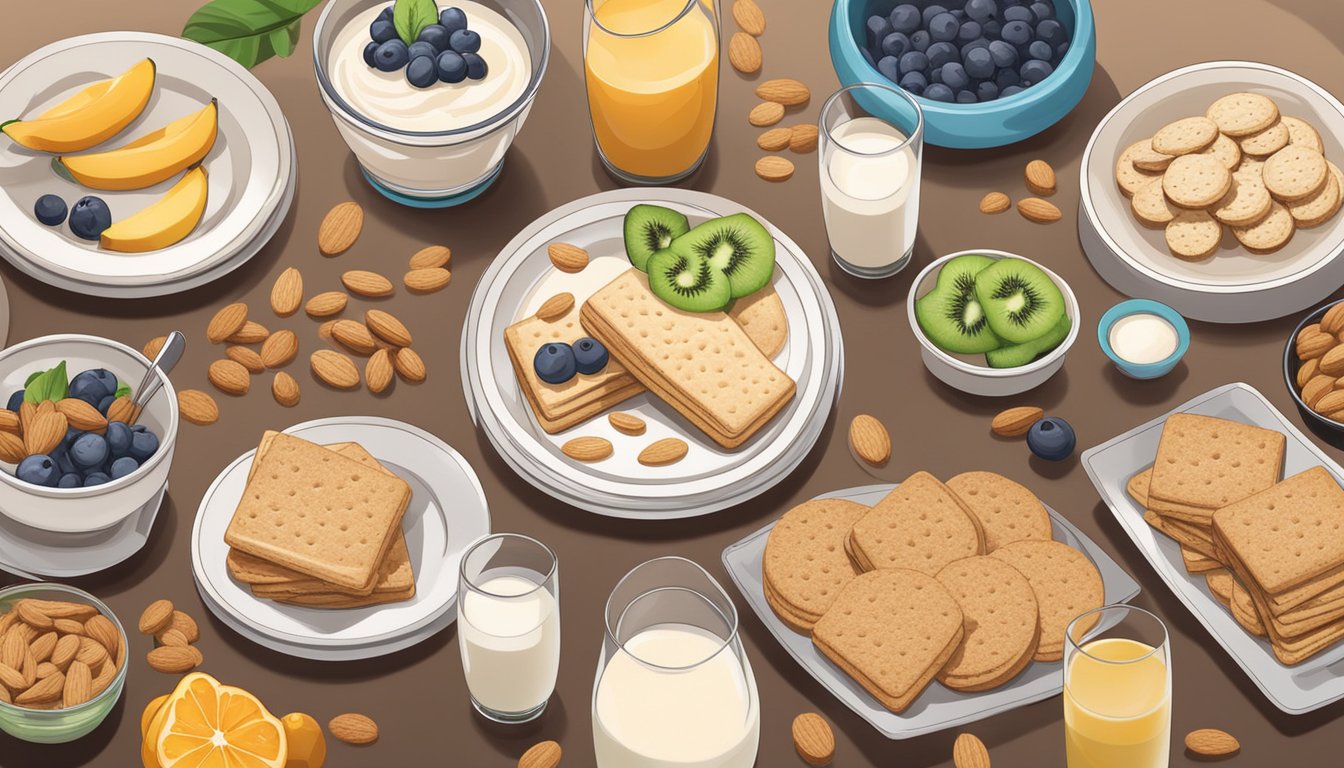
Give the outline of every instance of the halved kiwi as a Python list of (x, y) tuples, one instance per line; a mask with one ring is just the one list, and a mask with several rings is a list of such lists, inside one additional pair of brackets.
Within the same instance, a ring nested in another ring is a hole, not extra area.
[(727, 277), (703, 258), (693, 253), (680, 253), (673, 249), (666, 249), (654, 254), (647, 263), (649, 284), (653, 293), (662, 300), (673, 307), (691, 312), (709, 312), (724, 309), (733, 298)]
[(740, 298), (754, 293), (767, 285), (772, 277), (775, 261), (774, 239), (757, 220), (746, 214), (736, 214), (704, 222), (672, 242), (671, 250), (681, 254), (693, 254), (702, 258), (727, 278), (733, 298)]
[(1001, 346), (1001, 341), (990, 329), (984, 312), (975, 295), (977, 274), (994, 264), (994, 260), (986, 256), (972, 254), (951, 259), (939, 271), (934, 289), (915, 301), (916, 319), (922, 331), (934, 344), (945, 352), (961, 354), (974, 354), (987, 352)]
[(989, 326), (996, 336), (1012, 344), (1020, 344), (1040, 338), (1051, 331), (1065, 313), (1065, 304), (1063, 294), (1047, 274), (1031, 263), (1015, 258), (1002, 258), (975, 276), (975, 294), (984, 311)]
[(1012, 368), (1026, 365), (1038, 359), (1058, 347), (1067, 337), (1071, 327), (1071, 320), (1066, 314), (1044, 335), (1034, 340), (1018, 344), (1005, 346), (985, 353), (987, 362), (991, 368)]
[(647, 263), (654, 254), (669, 247), (673, 240), (688, 233), (691, 229), (687, 218), (678, 212), (662, 206), (641, 204), (630, 209), (624, 217), (624, 243), (628, 257), (635, 268), (647, 272)]

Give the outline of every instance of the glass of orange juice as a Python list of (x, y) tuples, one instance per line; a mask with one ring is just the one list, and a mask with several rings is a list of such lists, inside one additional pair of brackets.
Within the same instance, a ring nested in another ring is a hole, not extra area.
[(662, 184), (676, 181), (693, 173), (704, 160), (713, 130), (717, 101), (719, 66), (719, 32), (715, 0), (586, 0), (584, 51), (585, 80), (591, 124), (598, 153), (606, 167), (621, 180), (637, 184)]
[(1171, 722), (1171, 690), (1170, 647), (1166, 628), (1159, 618), (1147, 611), (1126, 604), (1099, 608), (1080, 615), (1067, 627), (1064, 660), (1064, 703), (1067, 768), (1168, 768)]

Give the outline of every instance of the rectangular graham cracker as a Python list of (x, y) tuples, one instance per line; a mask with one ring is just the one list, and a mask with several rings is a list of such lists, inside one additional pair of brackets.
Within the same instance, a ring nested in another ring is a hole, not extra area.
[(346, 589), (367, 594), (373, 590), (383, 558), (395, 538), (412, 493), (409, 484), (321, 446), (281, 433), (270, 438), (266, 450), (254, 456), (254, 470), (225, 535), (226, 544), (241, 551)]
[(1218, 510), (1214, 516), (1214, 524), (1223, 540), (1245, 567), (1259, 588), (1270, 594), (1279, 594), (1311, 582), (1316, 582), (1344, 568), (1344, 491), (1324, 467), (1314, 467), (1287, 479), (1266, 490)]
[(274, 598), (276, 602), (305, 607), (335, 609), (349, 609), (374, 606), (410, 600), (416, 595), (413, 588), (401, 593), (375, 593), (362, 597), (336, 593), (303, 595), (280, 598)]
[(642, 272), (632, 268), (598, 291), (583, 304), (581, 317), (584, 328), (607, 347), (612, 356), (620, 360), (643, 385), (669, 404), (724, 448), (733, 449), (745, 442), (790, 402), (796, 390), (795, 382), (766, 357), (741, 327), (723, 312), (692, 313), (674, 309), (653, 295)]
[(1195, 574), (1203, 573), (1223, 568), (1221, 564), (1217, 559), (1206, 556), (1186, 546), (1182, 546), (1181, 551), (1183, 562), (1188, 573)]
[(848, 552), (864, 571), (887, 568), (907, 568), (934, 575), (952, 561), (985, 553), (985, 537), (980, 523), (961, 498), (929, 473), (920, 471), (908, 477), (854, 523), (846, 542)]
[(1269, 488), (1281, 478), (1286, 441), (1282, 433), (1227, 420), (1181, 412), (1168, 417), (1163, 429), (1148, 490), (1149, 508), (1160, 514), (1171, 514), (1193, 522), (1206, 521), (1215, 510)]

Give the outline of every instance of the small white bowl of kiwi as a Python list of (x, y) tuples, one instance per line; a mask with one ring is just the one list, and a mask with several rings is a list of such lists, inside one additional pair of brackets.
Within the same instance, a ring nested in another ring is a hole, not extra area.
[(1063, 366), (1065, 356), (1077, 337), (1080, 324), (1078, 301), (1071, 289), (1059, 276), (1037, 262), (1005, 251), (978, 249), (948, 254), (927, 265), (914, 279), (907, 302), (908, 320), (920, 345), (924, 366), (938, 379), (959, 391), (982, 396), (1006, 396), (1028, 391), (1045, 382)]

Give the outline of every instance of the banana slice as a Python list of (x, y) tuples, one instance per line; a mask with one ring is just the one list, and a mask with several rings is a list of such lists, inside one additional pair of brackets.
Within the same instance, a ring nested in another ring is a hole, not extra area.
[(201, 219), (207, 203), (208, 180), (205, 168), (199, 166), (191, 170), (160, 199), (152, 205), (104, 230), (101, 236), (101, 246), (107, 250), (126, 253), (139, 253), (165, 248), (179, 242), (192, 232)]
[(33, 119), (8, 121), (0, 125), (0, 130), (20, 145), (33, 150), (56, 153), (76, 152), (88, 149), (110, 139), (124, 129), (142, 113), (153, 93), (156, 77), (156, 68), (152, 59), (144, 59), (113, 80), (96, 82), (61, 104)]
[(218, 127), (218, 109), (216, 100), (212, 99), (203, 109), (179, 119), (124, 146), (110, 151), (56, 158), (52, 163), (56, 172), (86, 187), (99, 190), (130, 190), (141, 189), (166, 180), (201, 161), (209, 152), (216, 140)]

